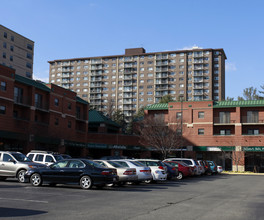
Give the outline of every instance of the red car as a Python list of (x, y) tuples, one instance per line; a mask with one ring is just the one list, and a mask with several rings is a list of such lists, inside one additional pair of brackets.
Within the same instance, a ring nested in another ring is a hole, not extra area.
[(175, 161), (163, 161), (166, 163), (175, 167), (178, 167), (178, 171), (179, 173), (177, 177), (177, 179), (181, 179), (188, 176), (194, 175), (194, 170), (188, 165), (184, 163)]

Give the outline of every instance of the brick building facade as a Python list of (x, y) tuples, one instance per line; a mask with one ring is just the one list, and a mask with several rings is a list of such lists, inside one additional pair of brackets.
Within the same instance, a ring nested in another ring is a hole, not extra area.
[[(89, 103), (78, 97), (75, 92), (63, 88), (53, 84), (47, 84), (26, 78), (15, 74), (15, 70), (6, 66), (0, 65), (0, 150), (7, 150), (20, 151), (27, 154), (31, 149), (44, 150), (49, 150), (64, 153), (68, 153), (74, 156), (87, 156), (98, 157), (106, 155), (121, 155), (127, 151), (127, 154), (131, 154), (135, 149), (141, 151), (145, 149), (137, 145), (137, 137), (131, 136), (123, 135), (118, 132), (119, 127), (115, 128), (113, 122), (97, 120), (95, 116), (91, 115), (90, 125), (97, 128), (96, 132), (89, 132), (88, 128), (89, 116)], [(117, 132), (113, 133), (116, 128)]]
[(176, 128), (181, 132), (184, 139), (184, 146), (182, 146), (185, 152), (185, 156), (192, 157), (199, 159), (210, 159), (215, 160), (218, 164), (222, 165), (227, 169), (231, 169), (236, 170), (236, 164), (239, 170), (248, 170), (252, 171), (256, 169), (264, 172), (264, 100), (258, 100), (256, 101), (222, 101), (216, 102), (212, 101), (182, 102), (171, 102), (167, 104), (155, 104), (146, 108), (145, 112), (147, 116), (156, 118), (159, 115), (163, 115), (164, 119), (172, 129), (175, 129), (175, 124), (180, 123), (183, 125)]

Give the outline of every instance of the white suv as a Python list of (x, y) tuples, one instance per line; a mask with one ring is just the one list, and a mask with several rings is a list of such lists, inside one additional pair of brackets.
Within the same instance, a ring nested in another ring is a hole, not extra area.
[(27, 157), (33, 161), (34, 162), (35, 162), (47, 165), (48, 166), (60, 160), (63, 160), (63, 157), (59, 154), (49, 151), (43, 151), (33, 150), (27, 154)]

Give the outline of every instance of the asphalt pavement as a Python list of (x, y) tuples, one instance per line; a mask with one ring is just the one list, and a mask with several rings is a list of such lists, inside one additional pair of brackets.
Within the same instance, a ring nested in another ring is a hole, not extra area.
[(34, 187), (29, 184), (19, 184), (15, 179), (11, 179), (4, 181), (0, 181), (0, 218), (3, 219), (65, 219), (113, 220), (118, 220), (168, 219), (187, 220), (191, 219), (200, 220), (249, 220), (260, 220), (264, 219), (264, 176), (238, 175), (212, 175), (185, 179), (154, 184), (127, 185), (122, 187), (107, 187), (102, 189), (82, 190), (78, 186), (66, 185), (59, 185), (55, 187), (51, 187), (47, 185), (40, 187)]

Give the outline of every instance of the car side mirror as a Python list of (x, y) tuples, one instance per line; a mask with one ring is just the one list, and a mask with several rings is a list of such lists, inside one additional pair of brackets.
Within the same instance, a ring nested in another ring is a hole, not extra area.
[(13, 159), (8, 159), (8, 162), (13, 162), (15, 164), (17, 162)]

